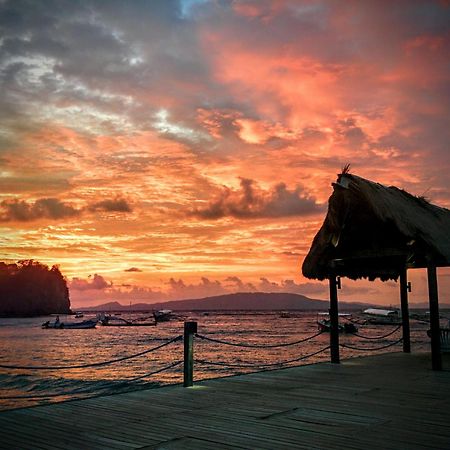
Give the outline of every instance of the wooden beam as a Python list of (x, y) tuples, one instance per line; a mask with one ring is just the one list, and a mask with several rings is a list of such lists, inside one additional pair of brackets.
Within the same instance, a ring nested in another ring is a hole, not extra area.
[(403, 352), (407, 353), (411, 353), (410, 334), (409, 312), (408, 301), (408, 291), (407, 274), (407, 270), (405, 267), (400, 273), (400, 294), (401, 304), (402, 320), (403, 342)]
[(337, 281), (336, 275), (329, 276), (330, 305), (329, 313), (330, 317), (330, 341), (331, 363), (340, 363), (339, 346), (339, 333), (338, 310)]
[(430, 317), (431, 339), (432, 367), (433, 370), (442, 370), (442, 361), (440, 343), (440, 325), (439, 312), (438, 289), (436, 268), (433, 264), (427, 267), (428, 284)]

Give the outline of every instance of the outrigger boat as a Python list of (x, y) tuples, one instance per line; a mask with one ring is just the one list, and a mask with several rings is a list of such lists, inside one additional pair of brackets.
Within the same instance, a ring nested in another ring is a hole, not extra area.
[(375, 325), (401, 325), (402, 321), (398, 311), (396, 310), (379, 309), (375, 308), (370, 308), (363, 311), (363, 313), (367, 318), (366, 322)]
[[(116, 326), (120, 327), (127, 326), (156, 326), (157, 322), (156, 321), (152, 322), (143, 322), (141, 318), (133, 320), (128, 320), (121, 317), (112, 316), (110, 315), (107, 316), (103, 314), (98, 316), (99, 323), (104, 326)], [(143, 318), (146, 319), (148, 318)]]
[[(355, 333), (359, 330), (354, 323), (347, 322), (343, 324), (339, 323), (338, 328), (339, 333)], [(324, 332), (331, 332), (331, 322), (330, 318), (325, 318), (321, 319), (317, 319), (318, 330)], [(339, 313), (339, 317), (349, 317), (350, 314), (343, 313)], [(328, 316), (328, 313), (319, 313), (319, 315), (323, 315)]]
[(155, 320), (155, 322), (161, 322), (168, 321), (174, 318), (175, 318), (175, 316), (172, 311), (173, 310), (166, 309), (162, 309), (164, 310), (157, 310), (153, 311), (153, 316)]

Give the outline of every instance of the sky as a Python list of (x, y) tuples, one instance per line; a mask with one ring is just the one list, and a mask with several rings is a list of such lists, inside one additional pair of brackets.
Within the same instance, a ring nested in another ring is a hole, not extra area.
[[(327, 298), (327, 285), (301, 277), (301, 264), (325, 216), (332, 183), (345, 164), (350, 163), (352, 173), (388, 185), (395, 185), (449, 209), (450, 1), (317, 0), (160, 0), (144, 1), (0, 0), (0, 259), (11, 262), (31, 258), (49, 265), (58, 264), (68, 281), (73, 306), (92, 305), (115, 299), (123, 303), (202, 297), (240, 291), (295, 292), (315, 298)], [(340, 297), (349, 301), (398, 302), (397, 283), (345, 282)], [(414, 300), (426, 300), (425, 271), (411, 271)], [(450, 272), (440, 268), (440, 295), (449, 300)]]

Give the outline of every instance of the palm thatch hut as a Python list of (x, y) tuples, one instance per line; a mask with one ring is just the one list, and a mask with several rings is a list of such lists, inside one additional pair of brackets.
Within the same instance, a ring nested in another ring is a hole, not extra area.
[[(439, 318), (437, 290), (436, 267), (450, 266), (450, 210), (429, 203), (423, 198), (414, 196), (396, 187), (388, 187), (351, 174), (346, 166), (333, 185), (333, 193), (329, 200), (328, 211), (324, 222), (315, 237), (302, 266), (303, 276), (313, 279), (330, 279), (330, 312), (337, 313), (337, 277), (343, 276), (353, 279), (367, 278), (372, 281), (378, 278), (383, 281), (400, 279), (400, 288), (403, 322), (403, 339), (404, 351), (410, 352), (407, 293), (409, 285), (407, 281), (406, 272), (408, 268), (427, 268), (430, 299), (430, 309), (432, 336), (433, 367), (438, 368), (440, 359), (439, 342)], [(332, 342), (332, 361), (339, 362), (338, 346)]]

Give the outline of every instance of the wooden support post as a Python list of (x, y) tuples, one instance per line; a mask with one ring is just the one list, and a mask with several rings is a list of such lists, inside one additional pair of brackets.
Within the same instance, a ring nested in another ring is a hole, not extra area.
[(183, 387), (189, 387), (193, 385), (193, 377), (194, 355), (194, 349), (193, 345), (194, 339), (194, 335), (197, 331), (197, 322), (185, 322), (184, 325), (184, 372)]
[(408, 304), (408, 292), (407, 271), (406, 266), (400, 273), (400, 292), (401, 306), (402, 320), (403, 342), (403, 352), (407, 353), (411, 353), (410, 334), (409, 309)]
[(436, 267), (431, 265), (427, 267), (428, 283), (430, 317), (431, 339), (432, 367), (433, 370), (442, 370), (442, 363), (440, 343), (440, 325), (439, 312), (438, 291)]
[(329, 314), (330, 316), (330, 343), (331, 363), (340, 363), (339, 346), (339, 332), (338, 309), (337, 282), (336, 276), (332, 274), (329, 278), (330, 304)]

